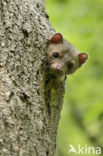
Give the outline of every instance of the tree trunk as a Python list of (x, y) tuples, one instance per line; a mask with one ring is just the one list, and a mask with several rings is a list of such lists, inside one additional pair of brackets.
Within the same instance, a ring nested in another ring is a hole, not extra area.
[[(54, 31), (50, 24), (48, 20), (48, 16), (45, 11), (44, 2), (43, 0), (1, 0), (0, 3), (0, 155), (3, 156), (54, 156), (56, 147), (56, 137), (62, 104), (64, 91), (64, 81), (47, 76), (46, 65), (45, 53), (47, 44), (49, 38), (53, 35)], [(53, 86), (48, 90), (48, 84)]]

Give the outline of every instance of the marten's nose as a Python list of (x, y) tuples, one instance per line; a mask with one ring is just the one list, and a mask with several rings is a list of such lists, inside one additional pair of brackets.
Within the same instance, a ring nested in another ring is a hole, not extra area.
[(58, 66), (56, 69), (57, 74), (58, 73), (61, 73), (62, 71), (61, 67)]

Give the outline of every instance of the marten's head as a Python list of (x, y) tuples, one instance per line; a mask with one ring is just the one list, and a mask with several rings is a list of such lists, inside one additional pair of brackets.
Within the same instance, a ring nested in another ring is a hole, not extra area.
[(75, 72), (75, 71), (85, 63), (88, 58), (88, 54), (86, 53), (79, 53), (70, 43), (63, 39), (62, 35), (60, 33), (56, 33), (50, 40), (49, 45), (48, 44), (46, 55), (49, 69), (52, 74), (58, 75), (62, 75), (71, 74)]

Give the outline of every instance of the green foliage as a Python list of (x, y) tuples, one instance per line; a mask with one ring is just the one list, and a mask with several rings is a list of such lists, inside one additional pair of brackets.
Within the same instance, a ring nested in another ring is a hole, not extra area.
[(62, 111), (57, 140), (57, 149), (56, 156), (66, 156), (71, 155), (68, 153), (69, 149), (69, 144), (73, 144), (77, 148), (78, 144), (92, 146), (101, 146), (103, 149), (103, 43), (102, 45), (103, 39), (103, 0), (77, 0), (79, 1), (73, 0), (47, 0), (47, 11), (49, 14), (51, 23), (57, 32), (61, 32), (63, 34), (64, 38), (71, 42), (81, 53), (87, 51), (89, 55), (89, 59), (86, 65), (85, 65), (72, 75), (68, 77), (66, 85), (66, 92), (64, 100), (63, 110)]

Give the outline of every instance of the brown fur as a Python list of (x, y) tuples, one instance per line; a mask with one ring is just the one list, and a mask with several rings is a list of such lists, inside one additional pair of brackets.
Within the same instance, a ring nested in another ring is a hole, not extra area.
[(88, 54), (86, 53), (79, 53), (70, 43), (63, 39), (62, 35), (59, 33), (58, 33), (54, 35), (51, 39), (49, 44), (47, 48), (46, 55), (49, 68), (50, 72), (53, 74), (58, 75), (62, 75), (71, 74), (75, 72), (81, 65), (85, 63), (88, 57)]

